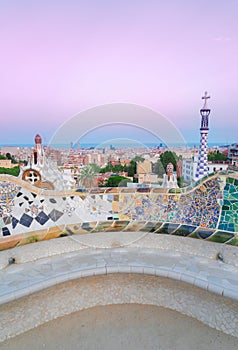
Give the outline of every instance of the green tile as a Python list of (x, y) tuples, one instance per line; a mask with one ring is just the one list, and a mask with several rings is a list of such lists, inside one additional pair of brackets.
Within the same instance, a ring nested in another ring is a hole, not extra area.
[(177, 227), (178, 229), (179, 224), (168, 223), (164, 223), (166, 224), (162, 224), (164, 225), (155, 232), (158, 233), (170, 234), (176, 230)]
[(138, 231), (147, 232), (153, 232), (158, 230), (162, 224), (163, 223), (158, 222), (160, 223), (156, 222), (148, 222)]
[(229, 206), (225, 205), (223, 205), (222, 210), (229, 210), (231, 208)]
[(231, 184), (234, 184), (235, 179), (233, 178), (227, 178), (227, 182)]
[(78, 233), (81, 233), (90, 232), (94, 229), (97, 224), (97, 222), (83, 222), (81, 226)]
[(169, 188), (169, 193), (177, 193), (175, 194), (180, 193), (181, 193), (181, 189), (179, 188), (171, 188), (170, 190)]
[(194, 232), (187, 237), (189, 237), (199, 239), (201, 239), (201, 237), (195, 232)]
[(195, 226), (183, 225), (181, 226), (174, 232), (173, 231), (173, 235), (182, 236), (187, 236), (193, 232), (196, 228)]
[(145, 223), (145, 221), (131, 221), (125, 228), (123, 231), (128, 232), (135, 232), (139, 231), (144, 227)]
[(206, 240), (209, 241), (220, 243), (224, 243), (228, 241), (229, 240), (234, 237), (234, 234), (226, 232), (221, 231), (217, 231), (216, 233)]
[(102, 232), (106, 230), (106, 229), (112, 225), (112, 221), (108, 220), (109, 221), (103, 221), (98, 223), (96, 227), (91, 231), (93, 232)]
[(238, 246), (238, 236), (237, 235), (232, 239), (230, 239), (232, 240), (225, 244), (227, 244), (237, 246)]

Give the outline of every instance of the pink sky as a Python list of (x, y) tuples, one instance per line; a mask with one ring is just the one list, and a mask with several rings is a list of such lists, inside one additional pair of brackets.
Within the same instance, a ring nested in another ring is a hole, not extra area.
[(31, 143), (36, 132), (40, 133), (46, 141), (50, 139), (55, 130), (69, 118), (84, 109), (107, 103), (124, 102), (147, 106), (164, 115), (176, 125), (188, 142), (199, 141), (200, 109), (202, 105), (201, 96), (207, 89), (213, 98), (209, 101), (211, 113), (209, 141), (238, 142), (238, 116), (238, 38), (238, 1), (227, 0), (193, 1), (185, 0), (151, 1), (127, 0), (113, 1), (43, 0), (39, 1), (25, 0), (0, 0), (0, 102), (1, 136), (0, 143)]

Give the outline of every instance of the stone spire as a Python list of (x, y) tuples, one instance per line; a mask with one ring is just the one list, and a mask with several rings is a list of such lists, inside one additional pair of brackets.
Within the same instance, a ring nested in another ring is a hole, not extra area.
[(196, 174), (196, 178), (197, 180), (202, 178), (207, 175), (209, 174), (208, 169), (207, 148), (207, 140), (209, 128), (209, 120), (210, 110), (207, 105), (207, 101), (210, 97), (206, 91), (202, 99), (204, 99), (204, 104), (200, 112), (202, 118), (201, 119), (200, 136), (201, 134), (200, 141), (200, 147), (199, 152), (197, 169)]

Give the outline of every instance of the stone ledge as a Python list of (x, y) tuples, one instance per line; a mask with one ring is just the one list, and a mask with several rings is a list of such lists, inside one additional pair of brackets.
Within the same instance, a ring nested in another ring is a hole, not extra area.
[(221, 262), (196, 256), (191, 256), (171, 251), (159, 251), (155, 249), (135, 248), (87, 249), (44, 258), (21, 264), (14, 264), (0, 271), (1, 286), (0, 295), (0, 304), (7, 303), (22, 297), (39, 291), (52, 286), (84, 277), (109, 274), (131, 273), (157, 276), (184, 282), (207, 291), (238, 301), (238, 269), (233, 266), (226, 265)]
[(182, 255), (203, 257), (206, 259), (216, 260), (217, 254), (221, 253), (223, 257), (224, 266), (231, 266), (238, 267), (238, 249), (233, 246), (200, 240), (191, 239), (184, 237), (150, 233), (138, 232), (99, 232), (85, 235), (65, 237), (44, 241), (29, 244), (2, 251), (0, 251), (0, 271), (8, 266), (8, 259), (13, 256), (17, 264), (28, 263), (46, 258), (83, 251), (93, 252), (94, 249), (106, 249), (117, 248), (118, 250), (128, 247), (138, 249), (147, 249), (147, 251), (169, 252)]

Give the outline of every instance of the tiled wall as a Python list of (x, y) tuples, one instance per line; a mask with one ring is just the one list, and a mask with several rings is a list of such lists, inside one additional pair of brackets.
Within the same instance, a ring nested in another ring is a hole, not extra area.
[(231, 178), (227, 178), (226, 185), (223, 192), (224, 199), (220, 220), (219, 228), (223, 230), (227, 230), (235, 232), (238, 232), (238, 179)]
[(238, 245), (237, 235), (238, 229), (238, 180), (224, 175), (210, 177), (191, 190), (184, 190), (180, 193), (169, 193), (173, 191), (161, 189), (155, 189), (150, 191), (141, 189), (137, 190), (125, 188), (101, 189), (92, 190), (88, 193), (69, 191), (62, 193), (49, 192), (27, 186), (18, 179), (0, 177), (0, 242), (2, 237), (14, 238), (18, 235), (24, 235), (24, 242), (29, 243), (39, 239), (45, 239), (70, 234), (79, 234), (90, 232), (123, 230), (128, 231), (134, 231), (139, 230), (159, 233), (174, 234)]

